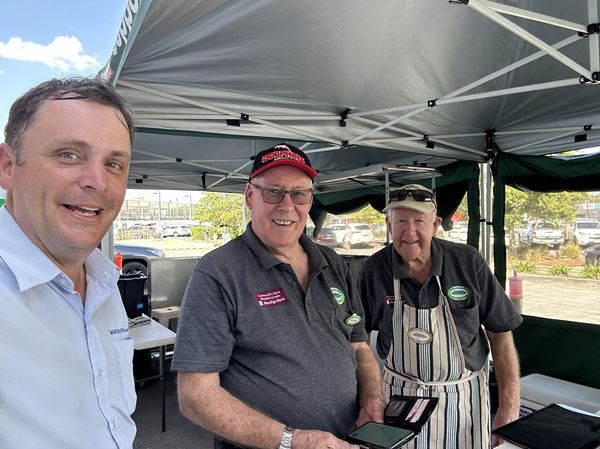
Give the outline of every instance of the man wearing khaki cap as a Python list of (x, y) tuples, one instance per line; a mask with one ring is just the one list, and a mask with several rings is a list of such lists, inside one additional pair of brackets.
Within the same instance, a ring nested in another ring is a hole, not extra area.
[(360, 276), (359, 289), (365, 310), (367, 331), (378, 330), (377, 352), (385, 362), (383, 382), (386, 395), (431, 396), (440, 398), (438, 404), (428, 423), (416, 439), (405, 447), (436, 449), (484, 449), (490, 446), (490, 419), (487, 364), (490, 345), (499, 389), (499, 407), (493, 422), (494, 428), (517, 419), (519, 414), (519, 367), (511, 331), (523, 321), (475, 248), (434, 237), (442, 219), (436, 215), (436, 199), (432, 190), (412, 183), (392, 192), (386, 209), (386, 220), (393, 242), (370, 257), (364, 264)]

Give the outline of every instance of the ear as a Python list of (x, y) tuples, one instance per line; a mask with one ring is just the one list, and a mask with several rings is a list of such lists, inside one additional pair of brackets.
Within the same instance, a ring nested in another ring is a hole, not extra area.
[(385, 213), (385, 221), (388, 232), (390, 235), (392, 232), (392, 228), (390, 216), (392, 213), (393, 212), (389, 211)]
[(435, 216), (433, 224), (433, 235), (435, 235), (437, 233), (438, 229), (442, 222), (442, 218), (438, 216)]
[(245, 193), (245, 199), (246, 207), (250, 210), (252, 210), (252, 198), (255, 193), (254, 190), (249, 182), (246, 184)]
[(14, 158), (14, 154), (12, 149), (7, 143), (2, 143), (0, 146), (0, 187), (7, 191), (12, 188), (12, 180), (14, 169), (16, 165)]

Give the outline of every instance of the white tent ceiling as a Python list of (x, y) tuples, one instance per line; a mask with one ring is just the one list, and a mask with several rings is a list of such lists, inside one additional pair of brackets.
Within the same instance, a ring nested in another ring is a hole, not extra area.
[[(129, 0), (112, 58), (102, 72), (132, 103), (138, 125), (129, 185), (138, 188), (191, 189), (240, 191), (251, 167), (250, 156), (282, 140), (303, 147), (320, 173), (317, 186), (321, 192), (382, 183), (382, 164), (440, 167), (457, 160), (485, 161), (497, 151), (523, 155), (545, 154), (600, 145), (600, 92), (594, 80), (600, 71), (598, 0), (532, 0), (493, 2), (485, 0), (450, 2), (446, 0), (303, 0), (294, 2), (283, 0)], [(403, 180), (415, 175), (411, 172), (399, 172)]]

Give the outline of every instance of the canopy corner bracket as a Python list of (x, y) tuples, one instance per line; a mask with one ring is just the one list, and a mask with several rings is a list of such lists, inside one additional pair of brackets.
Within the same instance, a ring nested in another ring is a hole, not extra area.
[(434, 149), (435, 147), (435, 143), (429, 139), (429, 135), (423, 135), (423, 140), (427, 149)]
[(226, 119), (226, 123), (229, 127), (230, 126), (240, 127), (243, 122), (248, 122), (250, 117), (249, 114), (241, 113), (239, 119)]
[(579, 78), (579, 83), (582, 84), (599, 84), (600, 82), (600, 72), (592, 72), (591, 77), (592, 75), (592, 79), (587, 78), (586, 76), (582, 75)]
[(352, 108), (347, 108), (345, 111), (340, 114), (339, 126), (342, 127), (346, 127), (347, 124), (346, 121), (350, 112), (352, 111)]
[(469, 0), (449, 0), (450, 5), (451, 4), (462, 5), (467, 5), (469, 2)]
[(437, 99), (438, 101), (437, 97), (436, 99), (427, 100), (427, 106), (428, 108), (432, 108), (437, 106)]

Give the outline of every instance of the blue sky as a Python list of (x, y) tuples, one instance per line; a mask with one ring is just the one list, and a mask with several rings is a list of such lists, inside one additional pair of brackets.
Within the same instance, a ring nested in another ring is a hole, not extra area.
[[(12, 102), (30, 88), (47, 79), (72, 75), (95, 75), (106, 63), (111, 53), (128, 0), (0, 0), (0, 128), (2, 129), (0, 142), (4, 140), (4, 129)], [(166, 201), (187, 201), (183, 195), (190, 194), (196, 202), (202, 194), (198, 192), (181, 192), (162, 191), (162, 199)], [(149, 190), (128, 190), (127, 198), (157, 198), (157, 192)]]
[(72, 75), (95, 75), (108, 60), (128, 0), (0, 0), (0, 126), (2, 130), (2, 140), (10, 106), (14, 100), (31, 87), (47, 79)]

